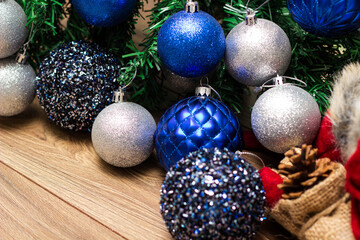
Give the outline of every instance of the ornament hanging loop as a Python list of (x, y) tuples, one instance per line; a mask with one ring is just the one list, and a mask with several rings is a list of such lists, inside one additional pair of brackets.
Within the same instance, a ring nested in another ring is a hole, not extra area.
[(262, 165), (261, 169), (262, 168), (266, 166), (262, 158), (257, 155), (253, 153), (244, 151), (239, 151), (239, 150), (235, 152), (235, 154), (239, 154), (240, 156), (244, 155), (248, 155), (254, 157), (262, 163), (260, 164), (258, 165)]
[(203, 78), (200, 79), (200, 86), (195, 89), (195, 94), (196, 96), (209, 97), (213, 91), (216, 95), (217, 95), (221, 102), (222, 100), (222, 99), (219, 93), (210, 85), (209, 84), (209, 80), (207, 76), (206, 79), (206, 83), (204, 83), (202, 82)]
[(28, 56), (26, 54), (26, 47), (24, 47), (17, 53), (16, 58), (17, 59), (15, 59), (17, 63), (22, 64), (26, 64), (27, 60), (28, 60)]
[(192, 13), (198, 12), (200, 11), (198, 2), (193, 0), (187, 0), (187, 1), (185, 5), (185, 12)]
[[(307, 87), (307, 84), (303, 81), (299, 79), (291, 77), (285, 76), (281, 76), (277, 75), (277, 76), (267, 81), (261, 86), (254, 89), (254, 90), (256, 93), (261, 91), (265, 88), (270, 88), (282, 85), (292, 85), (302, 87)], [(287, 80), (290, 80), (298, 82), (299, 83), (287, 83), (286, 79)], [(273, 83), (269, 85), (267, 84), (271, 82)]]
[(248, 8), (248, 3), (249, 5), (250, 0), (248, 0), (248, 1), (245, 7), (246, 8), (246, 12), (245, 17), (246, 25), (252, 26), (256, 24), (257, 23), (257, 19), (256, 14), (257, 10), (259, 9), (270, 1), (271, 0), (267, 0), (264, 2), (258, 7), (254, 10)]
[[(29, 35), (28, 40), (19, 51), (16, 56), (16, 62), (21, 64), (25, 64), (27, 63), (28, 57), (26, 53), (29, 46), (30, 42), (31, 41), (34, 27), (34, 22), (32, 22), (32, 23)], [(0, 0), (1, 3), (2, 0)]]
[[(114, 103), (123, 102), (125, 101), (125, 95), (126, 89), (134, 80), (137, 75), (137, 68), (135, 64), (132, 65), (136, 68), (135, 69), (134, 74), (132, 78), (126, 85), (120, 86), (119, 87), (119, 88), (116, 92), (115, 90), (113, 96), (112, 100)], [(124, 69), (123, 67), (122, 69)]]

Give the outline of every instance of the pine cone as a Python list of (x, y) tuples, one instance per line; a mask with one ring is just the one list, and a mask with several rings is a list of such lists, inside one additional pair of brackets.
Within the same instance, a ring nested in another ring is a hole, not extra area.
[(301, 196), (303, 192), (312, 187), (327, 177), (333, 170), (336, 164), (328, 158), (317, 159), (317, 154), (318, 150), (310, 145), (303, 144), (301, 149), (293, 147), (293, 148), (285, 153), (285, 157), (286, 157), (284, 162), (288, 161), (288, 163), (280, 163), (278, 167), (280, 173), (284, 178), (283, 183), (278, 185), (278, 188), (284, 191), (281, 198), (288, 199), (295, 199)]

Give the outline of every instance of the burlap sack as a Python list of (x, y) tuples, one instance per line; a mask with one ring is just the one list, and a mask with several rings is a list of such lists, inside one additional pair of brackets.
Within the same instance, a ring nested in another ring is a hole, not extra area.
[(302, 194), (299, 198), (292, 200), (281, 199), (270, 212), (270, 216), (273, 218), (291, 233), (298, 236), (302, 228), (310, 219), (335, 203), (345, 195), (345, 177), (346, 173), (343, 165), (337, 163), (332, 173), (324, 180)]
[(306, 223), (298, 235), (299, 239), (312, 240), (355, 240), (352, 232), (351, 221), (351, 206), (350, 195), (346, 194), (343, 198), (319, 214), (315, 216)]

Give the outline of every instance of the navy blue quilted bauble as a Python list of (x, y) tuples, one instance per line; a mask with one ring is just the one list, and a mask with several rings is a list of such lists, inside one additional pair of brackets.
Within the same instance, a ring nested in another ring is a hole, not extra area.
[(294, 20), (305, 30), (317, 36), (336, 38), (360, 28), (360, 0), (287, 0), (287, 6)]
[(160, 120), (155, 133), (155, 145), (158, 157), (163, 167), (168, 171), (170, 167), (189, 153), (202, 148), (212, 148), (216, 147), (221, 149), (225, 148), (234, 151), (243, 147), (242, 133), (240, 125), (238, 120), (234, 113), (222, 102), (209, 97), (194, 96), (180, 101), (167, 110)]
[(168, 18), (159, 31), (157, 43), (159, 57), (167, 68), (179, 76), (191, 78), (203, 76), (205, 75), (217, 67), (224, 55), (225, 51), (225, 35), (219, 23), (212, 16), (205, 12), (201, 11), (192, 13), (184, 11), (181, 11)]

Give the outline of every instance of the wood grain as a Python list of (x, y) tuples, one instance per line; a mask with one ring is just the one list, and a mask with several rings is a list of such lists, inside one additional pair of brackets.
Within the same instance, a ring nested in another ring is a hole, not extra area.
[(1, 239), (72, 239), (96, 239), (121, 238), (121, 237), (103, 225), (97, 222), (92, 219), (35, 184), (10, 168), (0, 163), (0, 227)]

